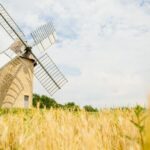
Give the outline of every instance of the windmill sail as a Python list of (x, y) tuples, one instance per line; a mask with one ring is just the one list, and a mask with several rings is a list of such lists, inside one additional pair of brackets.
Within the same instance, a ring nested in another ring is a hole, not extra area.
[(19, 38), (23, 43), (27, 40), (25, 40), (25, 36), (24, 34), (15, 22), (8, 13), (2, 5), (0, 3), (0, 24), (5, 30), (13, 40), (15, 40)]
[(34, 73), (36, 77), (47, 91), (50, 95), (52, 95), (57, 91), (66, 83), (67, 83), (67, 80), (63, 75), (55, 64), (52, 60), (48, 55), (46, 52), (42, 57), (39, 58), (37, 62), (38, 62), (38, 64), (35, 68), (35, 72)]
[(34, 39), (34, 43), (33, 46), (37, 46), (40, 51), (46, 50), (47, 49), (52, 45), (55, 43), (55, 35), (56, 37), (55, 32), (55, 30), (53, 24), (50, 22), (46, 24), (41, 26), (42, 27), (37, 28), (36, 30), (31, 33), (32, 38)]

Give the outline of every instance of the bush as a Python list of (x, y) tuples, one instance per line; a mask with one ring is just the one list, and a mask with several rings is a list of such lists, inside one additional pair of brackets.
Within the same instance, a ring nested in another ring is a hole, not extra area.
[(70, 110), (76, 111), (80, 110), (80, 107), (73, 102), (69, 102), (63, 106), (65, 107), (63, 108)]
[(46, 107), (46, 108), (50, 109), (48, 108), (54, 107), (52, 108), (58, 107), (58, 105), (56, 101), (55, 100), (44, 95), (40, 96), (38, 94), (34, 94), (33, 97), (33, 106), (36, 107), (37, 107), (38, 102), (39, 103), (39, 107), (42, 108)]
[(86, 110), (84, 111), (91, 112), (98, 112), (97, 108), (94, 108), (90, 105), (85, 105), (83, 108)]

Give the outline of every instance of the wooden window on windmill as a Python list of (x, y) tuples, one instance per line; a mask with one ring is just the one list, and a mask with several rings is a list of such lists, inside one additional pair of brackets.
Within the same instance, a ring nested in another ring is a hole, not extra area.
[(24, 95), (24, 108), (29, 108), (29, 96), (28, 95)]

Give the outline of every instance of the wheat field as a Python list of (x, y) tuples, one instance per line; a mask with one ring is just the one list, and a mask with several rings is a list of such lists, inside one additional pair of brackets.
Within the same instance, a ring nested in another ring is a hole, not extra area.
[(140, 140), (140, 135), (138, 130), (135, 126), (131, 121), (136, 120), (136, 116), (133, 109), (103, 109), (98, 112), (94, 113), (85, 112), (84, 110), (78, 111), (77, 112), (59, 109), (41, 110), (37, 109), (27, 110), (23, 110), (9, 110), (1, 111), (0, 116), (0, 149), (5, 150), (11, 150), (9, 149), (18, 150), (141, 150), (142, 148)]

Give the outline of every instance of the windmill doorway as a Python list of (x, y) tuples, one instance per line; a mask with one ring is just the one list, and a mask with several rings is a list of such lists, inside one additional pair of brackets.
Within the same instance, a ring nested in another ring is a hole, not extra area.
[(26, 95), (24, 97), (24, 108), (29, 108), (29, 97), (30, 96)]

